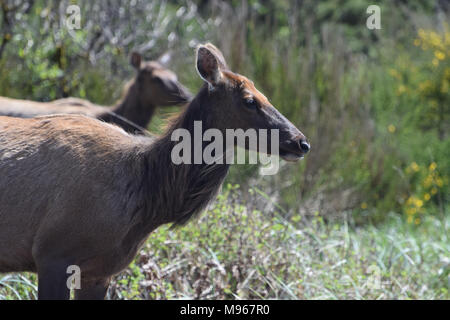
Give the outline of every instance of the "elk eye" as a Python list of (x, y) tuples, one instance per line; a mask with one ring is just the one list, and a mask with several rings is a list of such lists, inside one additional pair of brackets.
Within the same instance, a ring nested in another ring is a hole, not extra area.
[(257, 103), (255, 99), (251, 98), (248, 98), (244, 99), (244, 102), (245, 106), (251, 109), (256, 109), (257, 105)]

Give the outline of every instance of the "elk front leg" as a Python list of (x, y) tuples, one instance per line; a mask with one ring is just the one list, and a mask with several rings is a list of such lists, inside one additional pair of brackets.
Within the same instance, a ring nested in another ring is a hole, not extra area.
[(67, 286), (67, 280), (68, 274), (66, 273), (67, 265), (66, 263), (55, 262), (42, 265), (38, 265), (38, 300), (70, 300), (70, 291)]

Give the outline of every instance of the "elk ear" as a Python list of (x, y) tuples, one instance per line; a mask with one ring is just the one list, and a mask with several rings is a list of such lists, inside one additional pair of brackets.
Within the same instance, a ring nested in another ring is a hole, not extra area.
[[(201, 78), (207, 82), (212, 86), (217, 85), (222, 79), (222, 74), (221, 70), (224, 66), (224, 63), (220, 60), (223, 60), (223, 56), (218, 56), (216, 52), (211, 48), (215, 46), (207, 44), (208, 45), (201, 45), (197, 47), (196, 58), (196, 67), (199, 74)], [(218, 49), (216, 49), (219, 53)]]
[(142, 57), (139, 53), (135, 52), (132, 52), (131, 55), (130, 62), (132, 66), (136, 69), (139, 69), (141, 64), (142, 58)]

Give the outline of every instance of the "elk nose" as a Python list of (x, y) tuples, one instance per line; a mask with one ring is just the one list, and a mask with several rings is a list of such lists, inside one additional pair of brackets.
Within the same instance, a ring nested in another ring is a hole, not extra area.
[(305, 140), (301, 140), (300, 143), (300, 147), (303, 152), (306, 153), (310, 150), (310, 146), (308, 142)]

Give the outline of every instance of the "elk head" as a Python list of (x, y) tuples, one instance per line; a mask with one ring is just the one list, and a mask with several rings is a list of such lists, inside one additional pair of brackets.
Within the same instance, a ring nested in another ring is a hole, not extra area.
[[(256, 129), (279, 130), (278, 153), (284, 160), (295, 161), (301, 158), (309, 151), (310, 147), (305, 136), (271, 104), (267, 98), (255, 88), (254, 83), (246, 77), (230, 71), (222, 54), (213, 44), (208, 44), (197, 46), (196, 67), (201, 78), (207, 83), (209, 92), (208, 99), (208, 111), (214, 121), (209, 125), (224, 131), (228, 129)], [(248, 149), (248, 144), (239, 146)], [(268, 146), (272, 143), (269, 136)]]
[(155, 61), (143, 61), (142, 57), (139, 53), (133, 52), (131, 56), (131, 64), (137, 71), (136, 83), (142, 104), (147, 105), (162, 106), (166, 106), (182, 104), (188, 102), (192, 97), (188, 90), (178, 81), (176, 74)]

